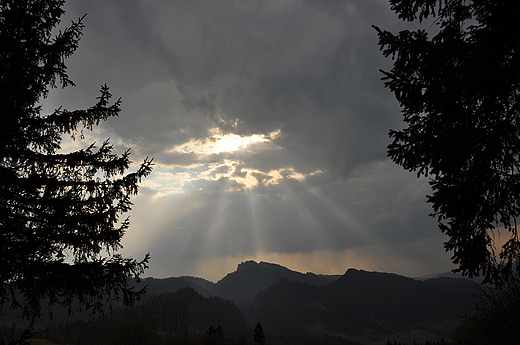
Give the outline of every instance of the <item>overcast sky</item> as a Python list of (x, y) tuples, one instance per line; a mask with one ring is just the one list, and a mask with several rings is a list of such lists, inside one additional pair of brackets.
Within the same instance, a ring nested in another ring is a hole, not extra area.
[(78, 148), (110, 137), (120, 152), (131, 147), (132, 159), (138, 164), (148, 155), (156, 162), (152, 175), (143, 182), (130, 215), (132, 224), (123, 241), (125, 255), (141, 258), (149, 251), (152, 257), (147, 276), (163, 277), (191, 275), (217, 281), (245, 260), (275, 262), (301, 272), (342, 274), (350, 267), (416, 276), (447, 271), (453, 268), (442, 244), (447, 238), (439, 232), (425, 196), (430, 192), (428, 182), (392, 163), (386, 156), (389, 129), (403, 128), (401, 113), (393, 96), (383, 85), (379, 68), (389, 69), (392, 61), (382, 58), (373, 24), (395, 32), (406, 27), (390, 10), (387, 0), (287, 0), (175, 0), (112, 0), (108, 1), (68, 0), (63, 25), (87, 13), (84, 32), (78, 51), (66, 62), (76, 87), (53, 91), (43, 104), (47, 111), (62, 106), (70, 110), (94, 105), (101, 84), (107, 84), (115, 98), (123, 98), (121, 116), (109, 120), (83, 141), (64, 142), (64, 148)]

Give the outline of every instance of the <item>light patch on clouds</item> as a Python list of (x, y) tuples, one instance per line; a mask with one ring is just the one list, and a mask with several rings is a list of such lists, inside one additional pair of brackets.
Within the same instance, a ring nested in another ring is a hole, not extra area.
[(247, 167), (242, 167), (244, 162), (236, 160), (224, 159), (223, 162), (194, 165), (187, 167), (181, 167), (173, 171), (169, 171), (161, 166), (155, 170), (152, 176), (142, 181), (142, 186), (155, 191), (154, 199), (164, 197), (175, 193), (179, 193), (183, 194), (197, 188), (196, 182), (205, 181), (211, 181), (215, 182), (222, 179), (226, 179), (234, 183), (227, 189), (228, 191), (251, 190), (258, 187), (274, 186), (285, 180), (294, 180), (303, 181), (310, 176), (315, 176), (324, 173), (321, 169), (307, 174), (298, 172), (291, 167), (286, 167), (265, 172), (258, 169)]
[[(185, 193), (190, 189), (187, 183), (199, 181), (218, 181), (222, 179), (226, 179), (234, 183), (229, 187), (228, 191), (249, 190), (262, 186), (276, 185), (284, 180), (291, 179), (303, 181), (309, 176), (314, 176), (324, 173), (321, 168), (309, 173), (297, 172), (294, 167), (285, 166), (280, 168), (264, 170), (250, 166), (246, 159), (258, 152), (274, 149), (280, 150), (284, 149), (273, 142), (281, 136), (281, 130), (278, 129), (266, 134), (239, 135), (231, 133), (224, 134), (221, 129), (216, 127), (209, 130), (209, 136), (204, 139), (192, 140), (176, 146), (166, 153), (175, 153), (180, 157), (184, 156), (197, 155), (195, 162), (205, 162), (205, 157), (212, 156), (219, 157), (216, 162), (202, 163), (194, 163), (183, 166), (173, 164), (169, 165), (164, 163), (157, 166), (153, 176), (143, 182), (143, 186), (156, 191), (155, 197), (159, 198), (175, 193)], [(240, 156), (236, 155), (240, 150), (245, 150)], [(254, 145), (254, 150), (247, 149)], [(221, 158), (220, 154), (228, 154)], [(269, 144), (261, 146), (257, 144)]]
[(210, 131), (210, 137), (203, 140), (191, 140), (190, 142), (175, 146), (173, 149), (167, 152), (194, 153), (201, 155), (205, 155), (218, 154), (226, 152), (234, 152), (241, 149), (245, 149), (250, 145), (256, 143), (268, 142), (280, 136), (281, 130), (279, 129), (268, 134), (255, 134), (247, 136), (242, 136), (231, 133), (223, 134), (220, 128), (212, 128)]

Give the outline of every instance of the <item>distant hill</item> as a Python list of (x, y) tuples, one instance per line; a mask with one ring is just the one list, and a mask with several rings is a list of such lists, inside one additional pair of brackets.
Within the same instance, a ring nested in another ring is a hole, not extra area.
[(162, 312), (160, 316), (161, 321), (167, 326), (179, 318), (179, 313), (180, 307), (184, 307), (186, 312), (186, 325), (193, 329), (203, 332), (207, 330), (211, 326), (215, 328), (220, 325), (226, 333), (235, 334), (250, 333), (250, 330), (246, 324), (245, 318), (235, 304), (219, 297), (204, 297), (192, 288), (182, 288), (174, 293), (168, 292), (163, 293), (155, 297), (155, 303), (160, 306)]
[(233, 302), (242, 310), (251, 304), (258, 293), (262, 291), (268, 287), (278, 283), (280, 278), (285, 278), (292, 281), (302, 282), (318, 286), (325, 285), (339, 278), (341, 275), (319, 275), (312, 273), (301, 273), (277, 264), (262, 262), (247, 261), (241, 263), (237, 266), (237, 270), (228, 274), (215, 284), (205, 279), (185, 276), (159, 279), (155, 278), (146, 278), (140, 286), (148, 285), (148, 292), (155, 294), (159, 294), (167, 291), (174, 292), (182, 288), (188, 287), (193, 289), (205, 297), (214, 296), (218, 296)]
[(484, 278), (480, 276), (471, 278), (464, 276), (459, 272), (458, 273), (450, 272), (442, 272), (444, 273), (433, 274), (415, 277), (412, 278), (414, 279), (422, 281), (423, 281), (434, 278), (457, 278), (470, 280), (477, 283), (481, 283), (482, 282)]
[(301, 282), (317, 286), (326, 285), (339, 278), (339, 275), (319, 275), (312, 273), (302, 273), (291, 270), (283, 266), (276, 264), (264, 262), (257, 263), (253, 261), (247, 261), (238, 265), (237, 270), (227, 275), (216, 283), (218, 295), (224, 298), (235, 302), (240, 309), (243, 309), (250, 305), (258, 293), (273, 285), (278, 283), (280, 278), (284, 278), (293, 281)]
[(365, 333), (376, 334), (386, 334), (399, 330), (407, 332), (412, 328), (426, 329), (434, 335), (449, 336), (449, 331), (460, 322), (459, 315), (472, 312), (474, 308), (471, 295), (477, 291), (471, 281), (463, 279), (443, 278), (431, 279), (423, 282), (394, 274), (349, 269), (344, 275), (329, 284), (320, 286), (280, 279), (279, 283), (270, 287), (258, 294), (253, 303), (244, 312), (249, 325), (259, 322), (263, 325), (265, 331), (272, 334), (314, 335), (331, 334), (342, 334), (346, 336), (357, 336)]
[(168, 278), (164, 278), (160, 279), (156, 278), (146, 278), (139, 284), (139, 288), (147, 285), (147, 293), (154, 295), (158, 295), (165, 292), (175, 292), (180, 289), (185, 288), (190, 288), (196, 291), (204, 297), (216, 296), (215, 288), (215, 284), (202, 278), (188, 277), (172, 277)]

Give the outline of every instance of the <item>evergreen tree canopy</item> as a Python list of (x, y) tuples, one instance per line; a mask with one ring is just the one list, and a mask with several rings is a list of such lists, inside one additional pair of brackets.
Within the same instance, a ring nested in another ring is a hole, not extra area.
[(470, 344), (475, 345), (486, 344), (501, 345), (518, 344), (520, 337), (520, 277), (517, 273), (513, 273), (509, 279), (498, 287), (490, 288), (481, 288), (480, 292), (477, 296), (476, 313), (463, 321), (454, 332), (454, 344)]
[(259, 344), (263, 345), (265, 342), (265, 335), (263, 329), (263, 328), (260, 323), (258, 323), (255, 325), (253, 338), (255, 344)]
[[(408, 170), (429, 177), (433, 193), (426, 199), (431, 203), (440, 228), (449, 238), (445, 245), (446, 251), (453, 251), (452, 259), (462, 273), (471, 276), (482, 274), (489, 280), (495, 281), (511, 272), (520, 256), (520, 248), (516, 220), (520, 213), (520, 29), (517, 24), (516, 0), (390, 0), (391, 7), (401, 19), (408, 21), (434, 19), (433, 24), (427, 26), (436, 33), (430, 38), (426, 30), (404, 31), (394, 34), (377, 28), (379, 43), (385, 57), (391, 57), (394, 62), (391, 71), (383, 71), (385, 84), (394, 94), (401, 107), (406, 127), (401, 130), (391, 130), (389, 134), (393, 141), (388, 147), (388, 154), (394, 162)], [(507, 240), (496, 254), (496, 238), (505, 234)]]
[(128, 150), (121, 155), (113, 154), (113, 147), (107, 140), (97, 147), (93, 144), (75, 152), (61, 152), (62, 135), (82, 136), (83, 130), (91, 130), (102, 121), (120, 113), (120, 101), (112, 102), (108, 87), (103, 86), (95, 105), (88, 109), (71, 111), (59, 108), (50, 114), (42, 114), (41, 102), (52, 87), (74, 85), (67, 75), (65, 61), (76, 50), (83, 26), (81, 19), (54, 35), (53, 31), (63, 14), (64, 0), (1, 0), (0, 6), (0, 303), (2, 307), (19, 308), (24, 318), (34, 322), (41, 315), (41, 302), (44, 298), (51, 304), (59, 304), (70, 307), (73, 300), (78, 300), (81, 306), (101, 310), (101, 301), (109, 297), (122, 298), (127, 304), (142, 293), (129, 287), (129, 278), (137, 278), (147, 266), (148, 255), (141, 261), (123, 257), (115, 252), (121, 248), (120, 240), (130, 224), (128, 218), (120, 221), (120, 216), (131, 209), (130, 197), (138, 192), (138, 182), (151, 172), (151, 160), (146, 159), (135, 172), (127, 173), (131, 163)]

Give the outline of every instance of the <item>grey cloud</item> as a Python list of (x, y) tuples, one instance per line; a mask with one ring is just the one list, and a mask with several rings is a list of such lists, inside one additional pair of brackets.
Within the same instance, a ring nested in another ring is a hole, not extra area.
[[(82, 107), (92, 105), (100, 85), (106, 82), (114, 95), (123, 99), (121, 116), (103, 125), (134, 146), (135, 162), (142, 156), (154, 156), (159, 167), (155, 171), (189, 172), (193, 178), (199, 170), (188, 171), (193, 164), (216, 164), (228, 159), (238, 162), (234, 176), (213, 181), (198, 180), (185, 187), (184, 194), (161, 196), (152, 187), (144, 188), (131, 215), (142, 229), (148, 222), (155, 228), (149, 249), (164, 266), (173, 256), (190, 259), (252, 254), (259, 250), (284, 253), (294, 253), (325, 249), (339, 250), (383, 243), (392, 246), (412, 247), (414, 241), (438, 235), (435, 222), (427, 216), (431, 211), (424, 198), (429, 190), (426, 180), (417, 180), (385, 158), (389, 129), (402, 126), (400, 111), (392, 95), (383, 87), (379, 68), (388, 69), (390, 62), (381, 57), (372, 23), (393, 30), (404, 27), (390, 11), (387, 0), (355, 1), (281, 1), (119, 0), (106, 2), (78, 0), (67, 2), (67, 17), (78, 17), (87, 12), (85, 33), (77, 53), (69, 60), (70, 74), (78, 87), (50, 95), (49, 103)], [(281, 128), (281, 135), (270, 144), (252, 145), (237, 151), (205, 156), (172, 152), (175, 146), (194, 140), (205, 139), (213, 127), (240, 135), (265, 134)], [(324, 172), (300, 181), (286, 177), (280, 184), (265, 184), (270, 179), (265, 172), (293, 167), (296, 172), (307, 174), (320, 170)], [(241, 167), (262, 171), (253, 175), (265, 183), (246, 193), (233, 177), (246, 176)], [(230, 171), (229, 167), (221, 167), (212, 176)]]
[[(264, 133), (280, 128), (288, 135), (287, 148), (297, 150), (308, 159), (317, 159), (324, 169), (337, 169), (347, 172), (363, 161), (380, 158), (385, 155), (384, 142), (389, 125), (398, 114), (396, 107), (387, 107), (391, 96), (383, 89), (376, 66), (384, 63), (376, 43), (377, 38), (371, 24), (388, 20), (391, 15), (382, 1), (321, 3), (293, 1), (289, 2), (267, 1), (209, 2), (193, 1), (159, 2), (117, 1), (106, 3), (80, 1), (70, 10), (76, 13), (89, 12), (83, 51), (89, 56), (90, 71), (77, 75), (80, 80), (88, 74), (87, 80), (112, 83), (114, 94), (122, 93), (124, 97), (122, 118), (109, 123), (118, 134), (128, 138), (142, 138), (152, 144), (158, 145), (154, 153), (191, 138), (204, 138), (210, 126), (222, 126), (239, 134)], [(226, 127), (222, 119), (242, 121), (237, 128)]]

